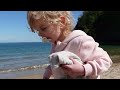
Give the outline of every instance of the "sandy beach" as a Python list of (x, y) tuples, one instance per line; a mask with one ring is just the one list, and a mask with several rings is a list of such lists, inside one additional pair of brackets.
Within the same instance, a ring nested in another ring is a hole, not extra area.
[(18, 79), (42, 79), (42, 75), (40, 74), (32, 74), (34, 75), (30, 75), (21, 77), (15, 78)]
[[(42, 74), (32, 74), (34, 75), (31, 75), (20, 77), (14, 79), (42, 79)], [(49, 78), (52, 79), (53, 79), (53, 77)]]
[(106, 72), (101, 75), (101, 79), (120, 79), (120, 63), (114, 63), (110, 69)]
[[(101, 75), (101, 79), (120, 79), (120, 63), (114, 63), (109, 70)], [(42, 79), (42, 74), (32, 74), (34, 75), (29, 75), (21, 77), (15, 78), (18, 79)], [(53, 77), (49, 78), (52, 79), (53, 79)]]
[[(113, 58), (112, 56), (113, 63), (111, 67), (110, 67), (108, 71), (104, 72), (101, 76), (101, 79), (120, 79), (120, 59), (119, 61), (120, 56), (114, 56)], [(29, 75), (15, 78), (16, 79), (42, 79), (42, 74), (31, 74), (33, 75)], [(53, 79), (53, 77), (52, 77), (49, 79)]]

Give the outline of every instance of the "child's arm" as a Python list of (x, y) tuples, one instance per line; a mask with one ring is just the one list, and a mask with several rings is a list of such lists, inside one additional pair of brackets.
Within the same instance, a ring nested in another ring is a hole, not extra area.
[(112, 63), (112, 61), (109, 56), (108, 53), (101, 48), (100, 48), (98, 43), (95, 42), (93, 38), (89, 36), (85, 36), (81, 44), (80, 48), (79, 52), (80, 50), (80, 56), (83, 61), (83, 62), (87, 63), (83, 65), (85, 69), (85, 76), (95, 76), (99, 75), (104, 72), (108, 70), (110, 67)]
[[(95, 42), (93, 38), (89, 36), (83, 36), (82, 43), (81, 40), (79, 45), (75, 45), (79, 47), (78, 50), (79, 48), (79, 56), (84, 63), (82, 66), (79, 62), (75, 62), (75, 61), (74, 59), (72, 60), (71, 58), (72, 62), (73, 60), (74, 62), (72, 65), (62, 65), (62, 67), (65, 73), (69, 74), (70, 76), (71, 74), (71, 77), (77, 76), (79, 75), (92, 78), (96, 78), (96, 76), (97, 76), (104, 72), (108, 70), (112, 64), (112, 61), (106, 51), (105, 52), (102, 48), (98, 47), (99, 45), (99, 44)], [(79, 39), (77, 39), (78, 41), (79, 43)]]
[(43, 79), (49, 79), (52, 74), (51, 68), (50, 65), (45, 69), (45, 71), (43, 75)]

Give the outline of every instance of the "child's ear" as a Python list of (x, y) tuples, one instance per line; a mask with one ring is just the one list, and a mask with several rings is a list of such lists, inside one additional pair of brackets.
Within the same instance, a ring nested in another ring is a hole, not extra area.
[(60, 20), (62, 24), (65, 24), (66, 22), (66, 20), (64, 16), (60, 16)]

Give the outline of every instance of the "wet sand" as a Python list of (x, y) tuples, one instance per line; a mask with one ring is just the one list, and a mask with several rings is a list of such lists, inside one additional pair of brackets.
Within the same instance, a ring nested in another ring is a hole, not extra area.
[[(21, 77), (15, 78), (16, 79), (42, 79), (43, 76), (40, 74), (32, 74), (34, 75), (29, 75)], [(52, 79), (53, 79), (53, 77), (49, 78)]]
[(42, 75), (38, 74), (32, 74), (34, 75), (29, 75), (21, 77), (15, 78), (18, 79), (42, 79)]

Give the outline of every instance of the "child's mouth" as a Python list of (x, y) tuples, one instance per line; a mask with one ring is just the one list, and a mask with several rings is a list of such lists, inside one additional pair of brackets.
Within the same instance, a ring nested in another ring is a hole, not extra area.
[(45, 42), (51, 42), (51, 39), (48, 37), (42, 37), (42, 41)]

